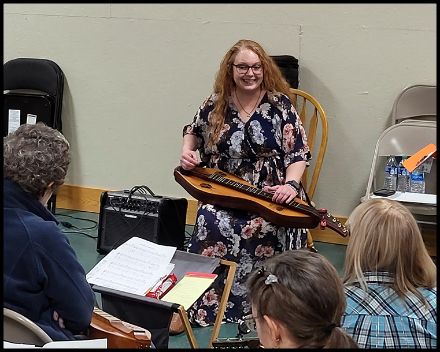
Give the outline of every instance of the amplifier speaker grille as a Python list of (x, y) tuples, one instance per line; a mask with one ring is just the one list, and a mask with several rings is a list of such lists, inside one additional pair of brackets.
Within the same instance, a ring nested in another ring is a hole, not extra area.
[(119, 192), (103, 192), (101, 195), (101, 202), (99, 218), (97, 249), (98, 253), (107, 253), (132, 237), (138, 237), (143, 238), (155, 243), (177, 247), (177, 249), (183, 250), (185, 237), (185, 225), (187, 206), (187, 200), (184, 198), (178, 198), (143, 196), (128, 197), (129, 193), (123, 191)]

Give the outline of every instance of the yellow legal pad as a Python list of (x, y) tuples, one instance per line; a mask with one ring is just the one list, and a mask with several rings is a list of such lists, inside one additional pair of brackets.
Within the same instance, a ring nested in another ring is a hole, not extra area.
[(197, 299), (198, 299), (211, 284), (217, 276), (216, 274), (203, 273), (197, 272), (188, 272), (166, 295), (161, 298), (161, 300), (182, 305), (186, 311)]

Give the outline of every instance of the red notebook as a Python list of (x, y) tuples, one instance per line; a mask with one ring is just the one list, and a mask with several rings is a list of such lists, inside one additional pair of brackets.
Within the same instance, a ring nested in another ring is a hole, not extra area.
[(215, 279), (217, 276), (217, 274), (208, 273), (198, 272), (187, 272), (185, 275), (185, 276), (194, 277), (204, 278)]

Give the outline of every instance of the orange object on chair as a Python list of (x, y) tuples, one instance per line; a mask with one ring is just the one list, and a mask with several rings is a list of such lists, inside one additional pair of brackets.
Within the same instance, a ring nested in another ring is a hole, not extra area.
[(405, 160), (404, 159), (403, 165), (408, 171), (413, 172), (416, 168), (422, 164), (431, 157), (436, 157), (436, 147), (435, 145), (431, 143), (426, 146), (418, 151), (414, 154)]

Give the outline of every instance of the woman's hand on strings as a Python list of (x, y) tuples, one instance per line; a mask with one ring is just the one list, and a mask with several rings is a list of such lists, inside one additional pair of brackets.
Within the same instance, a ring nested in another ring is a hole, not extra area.
[(198, 161), (197, 154), (196, 152), (192, 150), (187, 149), (182, 152), (180, 160), (180, 166), (185, 170), (190, 170), (197, 166), (200, 162)]
[(294, 188), (287, 184), (283, 185), (267, 186), (263, 187), (263, 190), (270, 193), (273, 193), (272, 201), (276, 203), (282, 204), (285, 203), (290, 203), (297, 196), (297, 192)]

